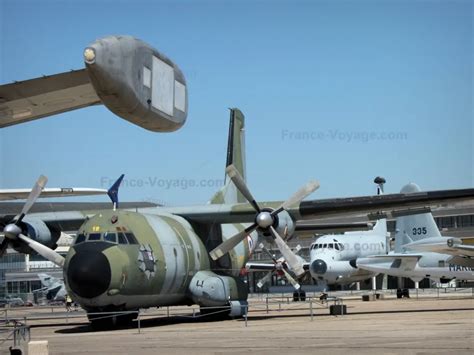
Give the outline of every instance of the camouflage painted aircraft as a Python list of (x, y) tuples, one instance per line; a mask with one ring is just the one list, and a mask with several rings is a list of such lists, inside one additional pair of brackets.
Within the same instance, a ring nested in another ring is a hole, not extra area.
[[(453, 204), (474, 200), (474, 189), (451, 190), (331, 199), (301, 201), (319, 185), (312, 181), (285, 202), (277, 201), (257, 203), (245, 185), (244, 116), (238, 109), (231, 109), (226, 169), (227, 173), (225, 184), (205, 206), (141, 208), (135, 211), (114, 208), (98, 211), (67, 211), (51, 213), (30, 213), (28, 207), (16, 218), (0, 216), (0, 221), (5, 224), (4, 233), (12, 242), (20, 240), (42, 256), (62, 267), (67, 291), (75, 301), (90, 313), (97, 311), (117, 312), (148, 307), (197, 304), (202, 307), (211, 306), (222, 307), (229, 315), (238, 316), (244, 313), (247, 300), (247, 286), (238, 278), (260, 237), (272, 238), (280, 246), (282, 254), (297, 276), (303, 271), (300, 258), (292, 258), (281, 235), (291, 235), (298, 230), (299, 221), (330, 216), (351, 216), (383, 211), (380, 215), (411, 213), (417, 210), (448, 203)], [(78, 234), (65, 258), (46, 246), (53, 232), (78, 229)], [(31, 192), (26, 205), (31, 206), (42, 190), (41, 183)], [(106, 320), (90, 317), (94, 325)], [(119, 205), (113, 193), (115, 208)], [(118, 318), (113, 317), (111, 323)]]

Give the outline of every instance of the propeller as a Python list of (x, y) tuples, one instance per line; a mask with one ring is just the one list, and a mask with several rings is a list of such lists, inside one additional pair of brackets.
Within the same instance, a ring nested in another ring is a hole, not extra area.
[(269, 272), (261, 279), (257, 283), (257, 287), (262, 288), (264, 284), (268, 282), (272, 275), (274, 270), (281, 271), (296, 290), (300, 290), (300, 285), (290, 274), (287, 270), (287, 266), (285, 261), (283, 258), (277, 259), (275, 257), (263, 244), (259, 244), (260, 248), (266, 253), (270, 256), (275, 265), (275, 269)]
[(257, 212), (254, 223), (241, 232), (226, 240), (210, 252), (210, 256), (215, 261), (227, 253), (243, 240), (246, 236), (258, 229), (270, 232), (286, 261), (298, 278), (305, 273), (301, 262), (291, 250), (273, 226), (279, 213), (302, 201), (307, 196), (320, 187), (318, 181), (310, 181), (284, 202), (276, 209), (272, 211), (261, 209), (248, 188), (244, 180), (238, 171), (233, 165), (229, 165), (226, 169), (227, 174), (241, 193)]
[(64, 258), (59, 254), (42, 244), (37, 242), (22, 234), (21, 223), (24, 218), (28, 213), (33, 205), (39, 197), (47, 182), (47, 176), (41, 175), (33, 187), (26, 201), (18, 218), (11, 223), (5, 226), (3, 231), (4, 235), (4, 239), (0, 247), (0, 258), (4, 254), (10, 242), (16, 240), (20, 240), (24, 242), (32, 249), (45, 258), (62, 267), (64, 263)]

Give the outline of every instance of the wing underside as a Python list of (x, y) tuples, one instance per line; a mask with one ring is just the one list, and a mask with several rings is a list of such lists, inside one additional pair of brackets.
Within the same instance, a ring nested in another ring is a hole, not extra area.
[(90, 82), (89, 77), (85, 69), (82, 69), (33, 79), (4, 85), (0, 85), (0, 128), (1, 128), (72, 110), (98, 104), (101, 102)]

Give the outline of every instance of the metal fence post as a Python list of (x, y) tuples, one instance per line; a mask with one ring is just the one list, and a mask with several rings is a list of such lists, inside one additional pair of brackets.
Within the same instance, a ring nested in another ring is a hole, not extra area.
[(137, 318), (138, 322), (138, 332), (140, 335), (141, 331), (141, 314), (140, 310), (138, 310), (138, 314)]
[(245, 318), (245, 327), (249, 326), (248, 325), (248, 305), (246, 305), (242, 307), (245, 307), (244, 320)]
[(268, 297), (267, 295), (266, 300), (266, 312), (268, 315), (269, 311), (268, 298)]
[(313, 301), (311, 297), (310, 302), (310, 309), (311, 321), (313, 321)]

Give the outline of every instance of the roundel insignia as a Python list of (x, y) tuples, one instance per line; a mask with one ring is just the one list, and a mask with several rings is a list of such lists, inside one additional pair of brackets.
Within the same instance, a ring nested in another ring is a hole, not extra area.
[(155, 275), (156, 269), (156, 260), (153, 252), (149, 244), (140, 245), (138, 256), (138, 266), (140, 270), (144, 272), (147, 278), (149, 279)]

